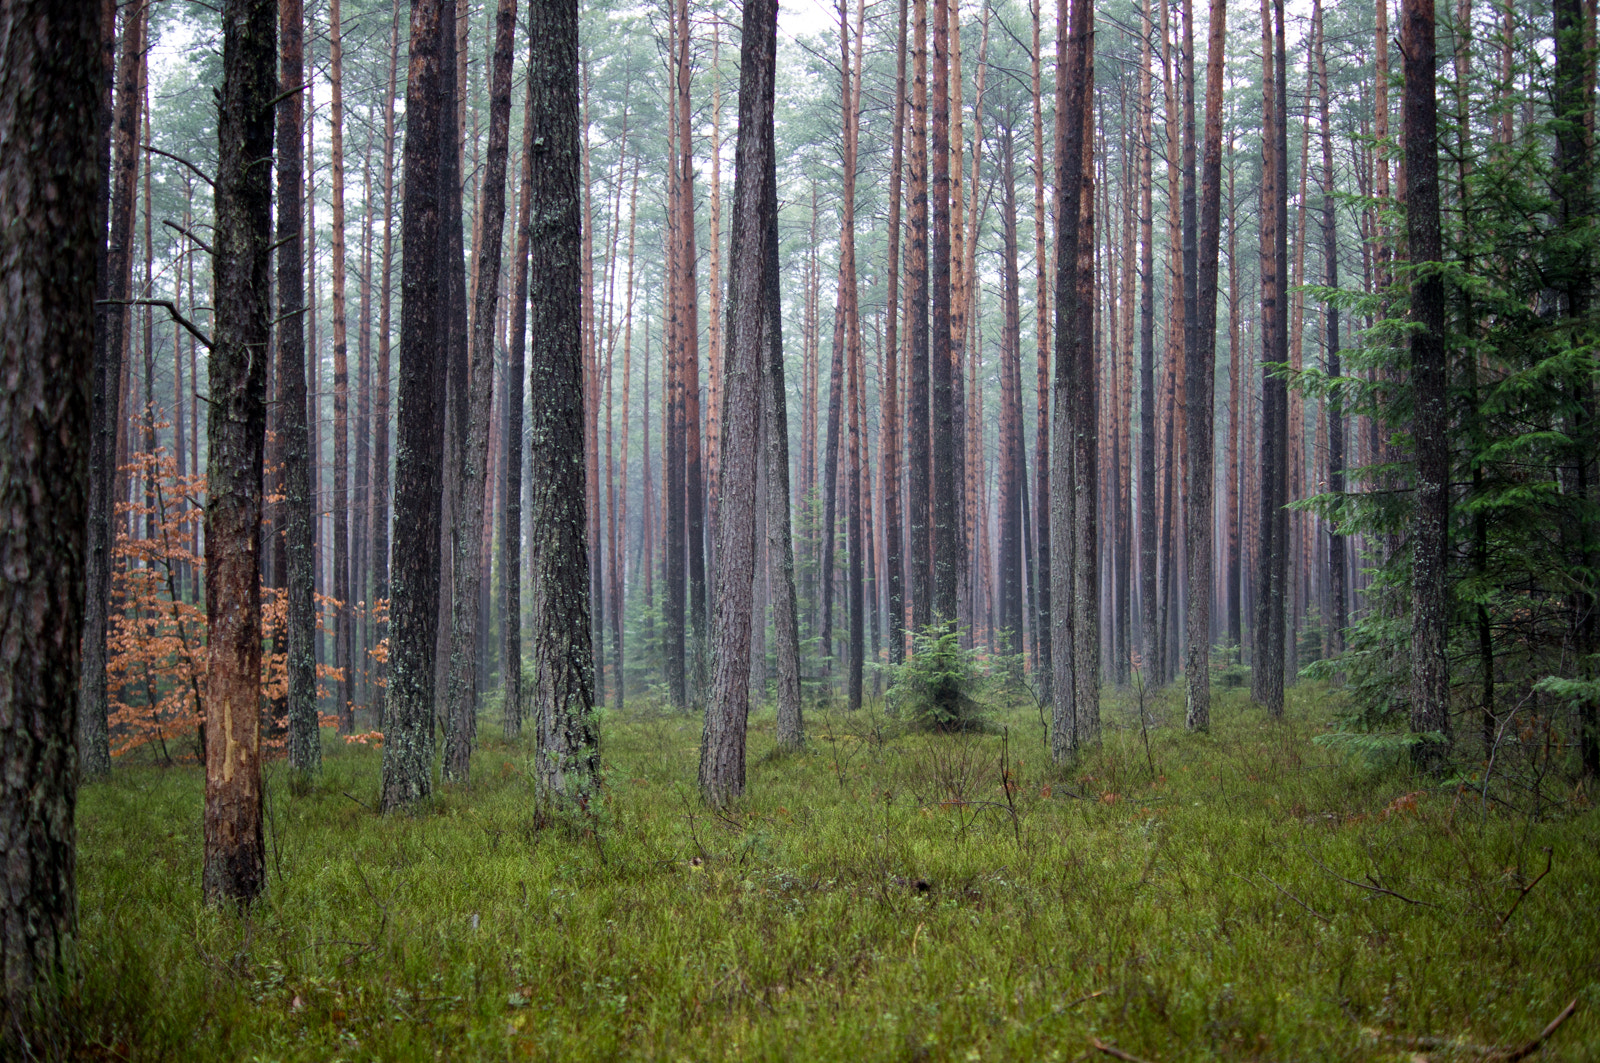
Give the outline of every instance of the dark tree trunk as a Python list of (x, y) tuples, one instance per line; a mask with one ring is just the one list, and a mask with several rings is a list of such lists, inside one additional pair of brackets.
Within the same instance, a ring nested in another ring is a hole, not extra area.
[[(842, 329), (836, 327), (836, 337), (842, 332), (846, 379), (844, 397), (849, 406), (841, 426), (848, 433), (846, 495), (848, 566), (846, 576), (846, 600), (849, 628), (846, 652), (846, 707), (852, 711), (861, 707), (864, 658), (863, 565), (865, 550), (861, 509), (862, 490), (861, 453), (863, 444), (861, 347), (855, 242), (856, 151), (858, 130), (857, 107), (852, 82), (852, 67), (847, 0), (839, 0), (841, 48), (841, 116), (843, 132), (840, 247), (841, 257), (839, 303)], [(856, 58), (861, 58), (861, 42), (858, 36)], [(837, 400), (830, 395), (830, 415)], [(824, 621), (824, 631), (830, 626), (831, 614)]]
[(766, 218), (768, 173), (775, 171), (774, 114), (777, 13), (776, 0), (746, 0), (743, 17), (736, 178), (730, 242), (723, 432), (720, 467), (715, 674), (706, 711), (699, 772), (701, 794), (709, 804), (722, 805), (743, 793), (745, 782), (745, 734), (749, 703), (749, 666), (752, 580), (754, 571), (756, 470), (759, 457), (760, 385), (772, 333), (777, 328), (776, 306), (767, 299), (768, 242), (776, 231)]
[(278, 306), (276, 419), (284, 486), (283, 521), (285, 569), (288, 754), (291, 770), (307, 776), (321, 772), (321, 753), (316, 695), (313, 535), (308, 439), (305, 334), (305, 274), (302, 250), (303, 182), (300, 132), (304, 122), (303, 94), (296, 90), (303, 82), (303, 14), (300, 0), (282, 0), (279, 7), (281, 56), (277, 146), (277, 296)]
[(951, 267), (949, 63), (949, 0), (934, 0), (933, 61), (931, 76), (930, 214), (932, 230), (929, 273), (931, 292), (930, 346), (931, 406), (930, 410), (932, 485), (931, 497), (932, 543), (933, 622), (953, 625), (957, 622), (960, 533), (957, 499), (956, 454), (960, 443), (955, 434), (953, 390), (961, 384), (952, 378), (951, 345)]
[[(1054, 431), (1050, 466), (1052, 585), (1052, 658), (1054, 663), (1051, 750), (1056, 763), (1070, 761), (1088, 738), (1088, 706), (1078, 702), (1093, 678), (1076, 674), (1088, 652), (1098, 657), (1098, 636), (1092, 636), (1092, 618), (1082, 615), (1083, 597), (1079, 584), (1092, 544), (1077, 541), (1078, 533), (1092, 525), (1093, 464), (1082, 464), (1085, 448), (1093, 448), (1094, 379), (1082, 379), (1083, 348), (1088, 348), (1092, 365), (1092, 345), (1085, 334), (1092, 328), (1093, 301), (1083, 299), (1079, 281), (1084, 235), (1085, 131), (1090, 108), (1087, 79), (1091, 38), (1092, 0), (1071, 0), (1070, 26), (1065, 1), (1058, 6), (1056, 326), (1055, 330)], [(1073, 392), (1085, 392), (1091, 421), (1084, 423), (1085, 396)]]
[(1051, 354), (1048, 253), (1046, 247), (1046, 216), (1044, 192), (1045, 152), (1042, 99), (1041, 0), (1032, 0), (1032, 108), (1034, 151), (1035, 237), (1036, 276), (1035, 280), (1037, 369), (1036, 374), (1035, 513), (1037, 552), (1032, 574), (1036, 589), (1037, 611), (1034, 638), (1037, 647), (1035, 668), (1041, 699), (1053, 704), (1052, 619), (1050, 533), (1047, 525), (1050, 513), (1049, 486), (1050, 479), (1049, 364)]
[[(1442, 276), (1430, 270), (1413, 275), (1411, 300), (1413, 320), (1419, 327), (1410, 333), (1410, 373), (1414, 396), (1413, 438), (1416, 454), (1417, 509), (1415, 518), (1412, 592), (1410, 721), (1413, 732), (1433, 736), (1413, 746), (1413, 758), (1419, 767), (1440, 771), (1450, 746), (1449, 679), (1447, 656), (1448, 588), (1446, 579), (1450, 465), (1447, 359), (1444, 335), (1445, 288)], [(1439, 262), (1442, 257), (1437, 149), (1434, 0), (1404, 0), (1401, 17), (1404, 94), (1405, 190), (1408, 253), (1412, 264)]]
[(1008, 125), (1001, 126), (1002, 200), (1002, 289), (1003, 323), (1000, 349), (1001, 405), (999, 428), (999, 594), (998, 625), (1006, 633), (1001, 652), (1010, 655), (1022, 652), (1022, 497), (1027, 489), (1021, 463), (1022, 444), (1020, 378), (1020, 293), (1013, 137)]
[(521, 539), (523, 514), (522, 475), (524, 450), (527, 310), (529, 286), (530, 225), (533, 157), (537, 148), (531, 135), (535, 85), (529, 81), (525, 106), (524, 136), (521, 157), (521, 189), (517, 219), (506, 379), (508, 388), (504, 437), (506, 454), (502, 532), (504, 607), (503, 655), (506, 671), (504, 683), (504, 733), (509, 741), (520, 737), (522, 724)]
[(434, 662), (440, 574), (440, 531), (449, 302), (446, 225), (450, 192), (445, 155), (455, 150), (447, 134), (452, 125), (454, 81), (447, 60), (453, 54), (454, 0), (412, 0), (403, 166), (401, 361), (398, 394), (388, 697), (383, 758), (382, 809), (395, 810), (430, 794), (432, 781)]
[[(384, 105), (384, 232), (383, 236), (373, 429), (372, 482), (372, 593), (374, 602), (390, 600), (389, 562), (389, 451), (391, 348), (390, 339), (392, 294), (395, 109), (399, 40), (400, 8), (396, 5), (391, 28), (389, 74)], [(387, 692), (385, 659), (373, 663), (373, 725), (381, 731), (384, 727)], [(389, 628), (386, 620), (373, 625), (372, 637), (375, 644), (387, 637)]]
[[(1592, 13), (1578, 0), (1554, 0), (1556, 145), (1558, 220), (1563, 232), (1578, 233), (1593, 220), (1592, 162), (1594, 50)], [(1569, 385), (1576, 399), (1572, 427), (1571, 484), (1581, 514), (1574, 522), (1574, 568), (1580, 575), (1570, 596), (1573, 641), (1583, 678), (1593, 681), (1596, 671), (1595, 653), (1600, 627), (1595, 574), (1600, 565), (1600, 541), (1594, 516), (1600, 468), (1596, 463), (1596, 395), (1589, 366)], [(1593, 343), (1593, 326), (1589, 320), (1593, 280), (1592, 253), (1588, 239), (1572, 238), (1560, 281), (1565, 313), (1575, 328), (1574, 347)], [(1600, 773), (1600, 702), (1591, 696), (1578, 703), (1577, 740), (1581, 774), (1591, 779)]]
[(208, 382), (208, 498), (205, 520), (207, 631), (205, 834), (203, 889), (207, 903), (248, 905), (266, 889), (259, 707), (261, 672), (260, 535), (266, 406), (266, 352), (270, 343), (271, 188), (276, 46), (275, 0), (226, 0), (223, 10), (223, 80), (218, 102), (218, 170), (216, 175), (214, 280), (216, 312)]
[(476, 735), (476, 660), (490, 420), (493, 414), (494, 339), (504, 225), (514, 28), (516, 20), (516, 0), (498, 0), (492, 64), (487, 168), (478, 209), (481, 228), (475, 272), (475, 305), (471, 341), (468, 425), (457, 486), (458, 490), (452, 534), (455, 572), (450, 649), (450, 679), (448, 684), (444, 776), (463, 783), (468, 779), (472, 746)]
[[(1188, 548), (1187, 681), (1186, 725), (1191, 729), (1210, 728), (1210, 638), (1213, 579), (1213, 418), (1220, 223), (1222, 94), (1226, 12), (1225, 0), (1211, 0), (1208, 39), (1204, 159), (1202, 168), (1198, 228), (1196, 303), (1192, 331), (1186, 327), (1189, 472), (1189, 504), (1185, 539)], [(1186, 124), (1193, 128), (1192, 76), (1186, 89)], [(1186, 0), (1186, 49), (1193, 45), (1189, 42), (1193, 0)], [(1192, 142), (1185, 160), (1192, 186)]]
[(899, 345), (901, 190), (902, 186), (906, 108), (907, 0), (899, 0), (896, 69), (896, 84), (888, 214), (886, 324), (883, 352), (884, 368), (881, 401), (880, 453), (881, 457), (881, 492), (884, 516), (884, 553), (887, 583), (888, 643), (890, 665), (904, 662), (904, 569), (900, 483), (901, 434)]
[(1160, 683), (1158, 651), (1160, 636), (1157, 626), (1157, 574), (1156, 399), (1154, 368), (1154, 286), (1153, 146), (1152, 142), (1153, 106), (1148, 93), (1149, 68), (1154, 54), (1149, 42), (1152, 30), (1151, 5), (1155, 0), (1145, 0), (1142, 6), (1141, 86), (1140, 155), (1140, 259), (1139, 356), (1140, 392), (1139, 523), (1141, 640), (1144, 660), (1144, 683)]
[(334, 661), (338, 676), (333, 685), (337, 726), (341, 734), (349, 734), (353, 726), (352, 703), (352, 603), (350, 599), (349, 472), (349, 412), (345, 222), (341, 12), (339, 0), (329, 0), (329, 52), (332, 202), (330, 262), (333, 347), (333, 493), (330, 505), (333, 536), (331, 585)]
[[(1313, 17), (1317, 48), (1316, 60), (1320, 91), (1319, 96), (1323, 160), (1322, 177), (1323, 203), (1322, 232), (1323, 239), (1324, 283), (1330, 290), (1338, 287), (1338, 253), (1333, 160), (1333, 147), (1321, 0), (1313, 0)], [(1329, 522), (1329, 589), (1331, 606), (1329, 648), (1334, 655), (1343, 652), (1345, 628), (1348, 616), (1348, 580), (1345, 539), (1336, 522)], [(1327, 398), (1329, 492), (1339, 496), (1345, 489), (1345, 433), (1342, 396), (1336, 385)], [(1331, 301), (1326, 305), (1326, 372), (1331, 381), (1341, 378), (1340, 346), (1340, 314), (1337, 302)]]
[(116, 155), (111, 173), (108, 241), (103, 270), (97, 262), (100, 297), (95, 309), (94, 396), (88, 530), (83, 670), (78, 719), (78, 749), (83, 776), (93, 779), (110, 771), (107, 665), (115, 510), (114, 486), (118, 481), (117, 441), (122, 428), (121, 389), (125, 351), (129, 270), (134, 240), (134, 207), (138, 161), (137, 137), (142, 96), (141, 69), (148, 4), (129, 5), (124, 11), (121, 53), (117, 65), (117, 95), (111, 137)]
[[(1288, 401), (1285, 380), (1273, 370), (1263, 368), (1257, 573), (1255, 584), (1255, 621), (1252, 627), (1252, 695), (1274, 719), (1283, 715), (1285, 610), (1287, 546), (1286, 494)], [(1287, 264), (1286, 133), (1282, 34), (1273, 23), (1282, 24), (1282, 0), (1263, 0), (1263, 154), (1261, 264), (1263, 362), (1270, 366), (1287, 361), (1287, 338), (1284, 318)]]
[(909, 244), (906, 269), (910, 311), (907, 329), (909, 334), (908, 399), (903, 418), (908, 434), (911, 584), (913, 632), (923, 632), (932, 622), (932, 565), (930, 531), (930, 476), (928, 268), (928, 192), (926, 0), (913, 0), (913, 85), (911, 106), (910, 191)]
[(0, 587), (0, 630), (7, 632), (0, 667), (0, 850), (5, 853), (0, 885), (0, 970), (5, 994), (5, 1028), (0, 1031), (0, 1054), (19, 1059), (48, 1043), (34, 1025), (54, 1019), (53, 1001), (33, 995), (67, 984), (76, 932), (75, 806), (79, 767), (75, 738), (86, 559), (92, 405), (96, 405), (96, 265), (105, 221), (97, 137), (102, 123), (104, 89), (99, 5), (89, 0), (8, 0), (0, 5), (0, 21), (10, 27), (0, 62), (0, 189), (8, 222), (0, 231), (0, 272), (8, 294), (0, 313), (0, 504), (9, 516), (1, 539), (7, 577)]
[(781, 315), (777, 184), (774, 154), (764, 177), (764, 216), (768, 229), (764, 278), (763, 314), (767, 321), (763, 334), (764, 352), (760, 395), (763, 448), (767, 479), (768, 512), (766, 521), (777, 667), (776, 743), (780, 749), (797, 750), (804, 744), (801, 698), (798, 609), (791, 521), (788, 437)]
[(539, 782), (546, 792), (586, 806), (599, 782), (598, 731), (593, 717), (594, 668), (590, 642), (589, 581), (584, 504), (582, 352), (580, 133), (578, 126), (578, 9), (576, 0), (535, 0), (529, 8), (529, 27), (534, 43), (529, 76), (535, 80), (532, 134), (543, 147), (532, 159), (533, 194), (529, 215), (532, 275), (540, 280), (532, 302), (530, 369), (530, 443), (532, 534), (529, 562), (534, 597), (532, 621), (539, 735)]

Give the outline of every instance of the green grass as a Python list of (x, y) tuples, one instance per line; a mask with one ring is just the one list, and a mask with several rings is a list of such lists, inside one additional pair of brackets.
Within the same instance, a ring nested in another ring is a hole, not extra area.
[[(270, 895), (247, 919), (206, 909), (200, 901), (201, 779), (197, 769), (119, 766), (111, 782), (84, 789), (79, 812), (83, 982), (72, 1012), (90, 1058), (231, 1060), (660, 1059), (1084, 1059), (1094, 1036), (1145, 1059), (1411, 1059), (1408, 1035), (1515, 1046), (1531, 1038), (1575, 996), (1579, 1009), (1534, 1058), (1589, 1060), (1600, 1048), (1600, 814), (1575, 802), (1540, 822), (1491, 809), (1452, 789), (1430, 790), (1399, 767), (1375, 768), (1310, 742), (1332, 712), (1316, 687), (1293, 692), (1288, 721), (1269, 726), (1236, 690), (1220, 695), (1210, 735), (1184, 734), (1176, 690), (1156, 701), (1148, 750), (1129, 704), (1108, 693), (1105, 747), (1068, 772), (1050, 766), (1034, 710), (1000, 710), (986, 735), (920, 735), (872, 712), (811, 711), (807, 754), (773, 757), (771, 710), (753, 720), (748, 799), (726, 816), (705, 810), (694, 793), (699, 720), (610, 714), (603, 722), (606, 795), (593, 818), (541, 813), (530, 783), (529, 750), (485, 737), (469, 789), (447, 789), (413, 816), (374, 816), (380, 754), (328, 740), (325, 777), (308, 795), (292, 796), (277, 765), (270, 788)], [(1431, 1059), (1482, 1057), (1446, 1046)]]

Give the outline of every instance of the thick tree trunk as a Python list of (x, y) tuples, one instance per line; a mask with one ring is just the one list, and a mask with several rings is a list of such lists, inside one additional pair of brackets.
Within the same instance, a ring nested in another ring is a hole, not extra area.
[(271, 173), (276, 47), (275, 0), (226, 0), (223, 12), (223, 80), (219, 98), (214, 267), (216, 312), (208, 382), (208, 497), (205, 520), (207, 630), (206, 731), (203, 892), (209, 905), (248, 904), (266, 890), (259, 705), (261, 680), (260, 535), (266, 406), (266, 351), (270, 345)]
[(313, 536), (306, 378), (305, 323), (305, 266), (302, 253), (303, 187), (300, 131), (304, 123), (303, 94), (297, 90), (304, 81), (302, 4), (297, 0), (282, 0), (280, 7), (280, 100), (278, 104), (277, 217), (278, 266), (277, 285), (278, 320), (276, 378), (276, 419), (284, 485), (283, 522), (285, 561), (288, 754), (291, 769), (308, 777), (321, 771), (321, 753), (316, 695)]
[[(1413, 276), (1411, 300), (1413, 322), (1420, 326), (1410, 333), (1410, 373), (1414, 396), (1413, 440), (1416, 453), (1417, 509), (1413, 533), (1410, 720), (1412, 732), (1428, 736), (1412, 748), (1416, 765), (1430, 771), (1441, 771), (1450, 746), (1447, 559), (1450, 464), (1447, 354), (1444, 335), (1445, 289), (1443, 276), (1428, 270)], [(1437, 115), (1433, 0), (1404, 0), (1401, 15), (1404, 92), (1405, 190), (1408, 253), (1412, 264), (1437, 263), (1442, 257), (1437, 149)]]
[(143, 2), (124, 9), (121, 51), (117, 64), (117, 94), (111, 138), (114, 146), (108, 240), (95, 314), (94, 397), (90, 483), (82, 685), (78, 714), (80, 767), (85, 778), (97, 778), (110, 772), (107, 667), (115, 512), (115, 485), (118, 481), (118, 439), (122, 428), (121, 379), (124, 371), (129, 270), (133, 246), (134, 205), (139, 154), (137, 140), (143, 94), (140, 76), (149, 4)]
[[(1191, 729), (1210, 728), (1210, 637), (1213, 584), (1213, 417), (1220, 224), (1222, 91), (1226, 13), (1225, 0), (1211, 0), (1208, 39), (1205, 135), (1197, 254), (1196, 307), (1188, 350), (1188, 381), (1189, 507), (1187, 511), (1188, 580), (1186, 725)], [(1192, 20), (1192, 0), (1186, 0), (1186, 40)], [(1192, 87), (1186, 91), (1186, 108), (1192, 121)]]
[(702, 795), (708, 803), (721, 806), (744, 792), (745, 731), (749, 704), (749, 665), (752, 581), (754, 568), (756, 481), (759, 439), (761, 363), (778, 320), (766, 297), (767, 242), (775, 232), (765, 217), (767, 173), (775, 167), (773, 112), (776, 58), (777, 4), (772, 0), (747, 0), (744, 11), (741, 57), (740, 109), (727, 302), (727, 350), (717, 555), (716, 670), (706, 711), (699, 774)]
[[(392, 296), (395, 111), (399, 41), (400, 8), (396, 5), (391, 30), (388, 80), (384, 105), (384, 215), (377, 352), (375, 369), (376, 385), (373, 420), (372, 487), (372, 593), (374, 602), (388, 602), (390, 594), (389, 535), (390, 484), (389, 451), (391, 353), (390, 332)], [(387, 655), (373, 662), (373, 725), (383, 730), (387, 693)], [(386, 640), (389, 631), (387, 607), (380, 615), (385, 618), (373, 626), (372, 637), (375, 643)]]
[(6, 223), (0, 230), (0, 270), (8, 295), (0, 312), (0, 504), (8, 516), (1, 544), (7, 575), (0, 589), (0, 630), (7, 632), (0, 667), (0, 852), (0, 970), (6, 999), (0, 1054), (22, 1059), (46, 1041), (35, 1036), (34, 1022), (56, 1017), (51, 992), (68, 984), (76, 934), (75, 806), (79, 767), (75, 737), (84, 597), (91, 453), (100, 439), (91, 433), (91, 408), (102, 406), (96, 362), (102, 357), (97, 332), (96, 267), (105, 223), (97, 136), (103, 119), (100, 5), (84, 0), (8, 0), (0, 5), (0, 21), (9, 26), (0, 60), (0, 196)]
[(901, 202), (906, 114), (907, 0), (899, 0), (896, 67), (896, 86), (888, 214), (886, 324), (883, 352), (884, 371), (881, 398), (880, 452), (881, 464), (881, 496), (883, 501), (889, 664), (901, 664), (905, 658), (904, 571), (900, 477), (902, 440), (900, 406), (900, 355), (899, 310)]
[(1052, 758), (1058, 763), (1070, 762), (1087, 738), (1087, 708), (1078, 702), (1088, 682), (1075, 674), (1086, 656), (1080, 643), (1088, 643), (1098, 657), (1098, 638), (1091, 636), (1090, 618), (1079, 614), (1085, 604), (1078, 585), (1087, 545), (1077, 541), (1077, 534), (1092, 522), (1079, 517), (1093, 491), (1092, 465), (1080, 465), (1086, 435), (1093, 437), (1081, 417), (1083, 391), (1093, 411), (1094, 381), (1082, 379), (1081, 345), (1093, 350), (1086, 335), (1092, 328), (1093, 302), (1082, 300), (1079, 281), (1084, 225), (1085, 129), (1090, 111), (1087, 77), (1092, 0), (1071, 0), (1070, 27), (1065, 0), (1058, 5), (1057, 172), (1057, 207), (1055, 373), (1053, 392), (1055, 426), (1050, 464), (1052, 584), (1052, 657), (1055, 666), (1051, 736)]
[(582, 374), (580, 132), (578, 126), (578, 10), (576, 0), (535, 0), (528, 11), (533, 47), (529, 76), (535, 80), (532, 134), (544, 145), (532, 160), (533, 194), (529, 218), (533, 276), (540, 279), (532, 304), (530, 367), (530, 452), (533, 529), (529, 561), (533, 594), (534, 663), (538, 675), (539, 783), (547, 795), (561, 796), (585, 808), (599, 783), (598, 732), (593, 715), (594, 691), (584, 499)]
[(471, 749), (476, 736), (475, 672), (488, 469), (489, 428), (493, 412), (494, 345), (504, 228), (514, 30), (516, 19), (516, 0), (498, 0), (490, 92), (490, 127), (486, 170), (479, 208), (481, 228), (475, 272), (475, 304), (471, 342), (468, 430), (459, 473), (455, 522), (452, 529), (455, 574), (450, 647), (450, 680), (448, 685), (444, 777), (465, 783), (469, 775)]
[(501, 547), (503, 560), (504, 622), (502, 655), (505, 663), (503, 726), (507, 740), (520, 738), (522, 723), (522, 535), (523, 505), (522, 486), (524, 451), (527, 318), (529, 285), (530, 227), (533, 158), (537, 147), (531, 134), (534, 103), (534, 83), (528, 82), (521, 161), (521, 185), (515, 238), (506, 381), (505, 470)]
[(352, 673), (348, 487), (349, 483), (348, 361), (345, 260), (346, 252), (345, 228), (341, 10), (339, 0), (329, 0), (330, 48), (329, 56), (331, 140), (330, 166), (332, 178), (331, 259), (333, 355), (333, 493), (329, 503), (333, 526), (331, 594), (334, 630), (334, 666), (339, 674), (335, 684), (335, 714), (341, 735), (350, 733), (353, 726), (351, 694)]
[(1140, 189), (1140, 261), (1141, 289), (1139, 315), (1140, 400), (1139, 523), (1141, 639), (1144, 663), (1143, 681), (1148, 684), (1161, 681), (1158, 649), (1160, 637), (1157, 627), (1157, 575), (1156, 398), (1154, 368), (1154, 288), (1153, 137), (1153, 105), (1149, 98), (1149, 72), (1154, 53), (1149, 41), (1152, 33), (1151, 0), (1144, 0), (1142, 7), (1142, 37), (1139, 85), (1141, 107), (1139, 149)]
[(774, 156), (764, 178), (764, 214), (768, 230), (764, 279), (763, 314), (768, 323), (764, 328), (761, 385), (762, 444), (768, 481), (767, 548), (771, 570), (772, 608), (777, 667), (776, 743), (780, 749), (799, 750), (804, 742), (800, 679), (799, 630), (791, 515), (788, 442), (789, 438), (781, 314), (777, 182)]
[(1053, 704), (1051, 563), (1049, 522), (1051, 511), (1049, 495), (1050, 472), (1049, 367), (1052, 345), (1050, 331), (1050, 271), (1047, 247), (1045, 197), (1045, 137), (1042, 116), (1041, 0), (1032, 0), (1032, 110), (1034, 153), (1034, 176), (1036, 372), (1035, 513), (1037, 551), (1032, 569), (1037, 606), (1034, 629), (1036, 648), (1035, 674), (1038, 678), (1040, 698)]
[(913, 632), (924, 631), (932, 622), (932, 567), (930, 525), (929, 322), (928, 216), (927, 69), (927, 0), (913, 0), (913, 84), (910, 113), (911, 129), (909, 243), (906, 270), (910, 311), (907, 329), (909, 334), (908, 399), (903, 416), (908, 432), (911, 582)]
[(956, 473), (956, 449), (960, 441), (955, 436), (953, 389), (960, 385), (953, 377), (951, 338), (951, 268), (949, 60), (949, 0), (934, 0), (932, 87), (931, 99), (930, 196), (931, 241), (929, 275), (931, 292), (930, 347), (929, 355), (931, 387), (931, 487), (933, 623), (956, 624), (960, 537)]
[(454, 0), (412, 0), (404, 157), (405, 208), (402, 217), (401, 365), (398, 392), (388, 700), (383, 757), (382, 809), (395, 810), (430, 794), (432, 784), (434, 663), (440, 575), (440, 532), (446, 376), (449, 335), (448, 241), (445, 230), (451, 186), (447, 156), (456, 150), (449, 137), (454, 86), (447, 59), (454, 46)]
[[(1339, 282), (1337, 233), (1330, 103), (1321, 0), (1314, 0), (1313, 11), (1321, 127), (1323, 212), (1322, 220), (1324, 283), (1329, 289), (1337, 289)], [(1330, 522), (1328, 547), (1331, 614), (1328, 618), (1330, 652), (1336, 655), (1343, 652), (1345, 628), (1348, 616), (1348, 579), (1345, 539), (1336, 522)], [(1345, 491), (1345, 434), (1342, 395), (1336, 385), (1327, 398), (1328, 456), (1328, 490), (1336, 496)], [(1340, 314), (1337, 302), (1331, 301), (1325, 307), (1326, 327), (1325, 370), (1330, 380), (1337, 381), (1341, 376), (1340, 349)]]

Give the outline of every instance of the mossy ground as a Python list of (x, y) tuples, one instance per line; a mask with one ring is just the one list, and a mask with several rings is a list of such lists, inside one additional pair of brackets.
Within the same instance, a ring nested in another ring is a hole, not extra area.
[[(529, 749), (499, 742), (486, 722), (470, 788), (446, 788), (414, 815), (375, 816), (380, 754), (326, 737), (325, 775), (307, 794), (291, 795), (279, 764), (270, 784), (270, 895), (246, 918), (206, 909), (200, 901), (201, 778), (197, 768), (126, 765), (80, 794), (81, 984), (70, 1014), (86, 1058), (229, 1060), (811, 1059), (1084, 1059), (1095, 1036), (1143, 1059), (1413, 1059), (1404, 1037), (1459, 1039), (1462, 1045), (1520, 1045), (1576, 997), (1579, 1010), (1533, 1058), (1580, 1060), (1600, 1055), (1600, 815), (1579, 796), (1540, 821), (1484, 807), (1470, 796), (1311, 743), (1331, 714), (1325, 690), (1302, 684), (1283, 723), (1269, 725), (1238, 691), (1220, 692), (1210, 734), (1184, 734), (1177, 690), (1155, 699), (1148, 745), (1126, 698), (1107, 692), (1105, 746), (1068, 771), (1050, 766), (1034, 709), (998, 710), (989, 734), (912, 733), (877, 712), (810, 711), (808, 753), (774, 758), (770, 709), (752, 720), (749, 796), (727, 815), (705, 810), (694, 793), (698, 719), (614, 712), (603, 719), (606, 795), (592, 816), (543, 812), (530, 785)], [(1483, 1058), (1470, 1048), (1434, 1048), (1431, 1059)]]

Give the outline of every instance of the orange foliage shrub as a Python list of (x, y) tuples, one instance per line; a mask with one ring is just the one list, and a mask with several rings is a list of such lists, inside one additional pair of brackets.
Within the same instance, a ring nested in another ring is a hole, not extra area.
[[(199, 545), (203, 528), (204, 475), (178, 476), (176, 459), (161, 447), (152, 453), (138, 452), (124, 468), (134, 482), (148, 485), (142, 502), (119, 502), (113, 575), (111, 622), (108, 637), (108, 676), (112, 754), (118, 757), (146, 745), (155, 745), (167, 761), (178, 755), (202, 756), (199, 730), (204, 721), (207, 625), (203, 599), (204, 557)], [(286, 598), (281, 590), (263, 586), (261, 594), (263, 644), (262, 663), (263, 745), (268, 756), (281, 755), (285, 740), (282, 713), (287, 691), (285, 640)], [(321, 682), (337, 680), (341, 673), (330, 666), (318, 665), (319, 697), (327, 695)], [(318, 595), (319, 627), (326, 610), (339, 604)], [(320, 724), (334, 727), (337, 718), (322, 713)]]

